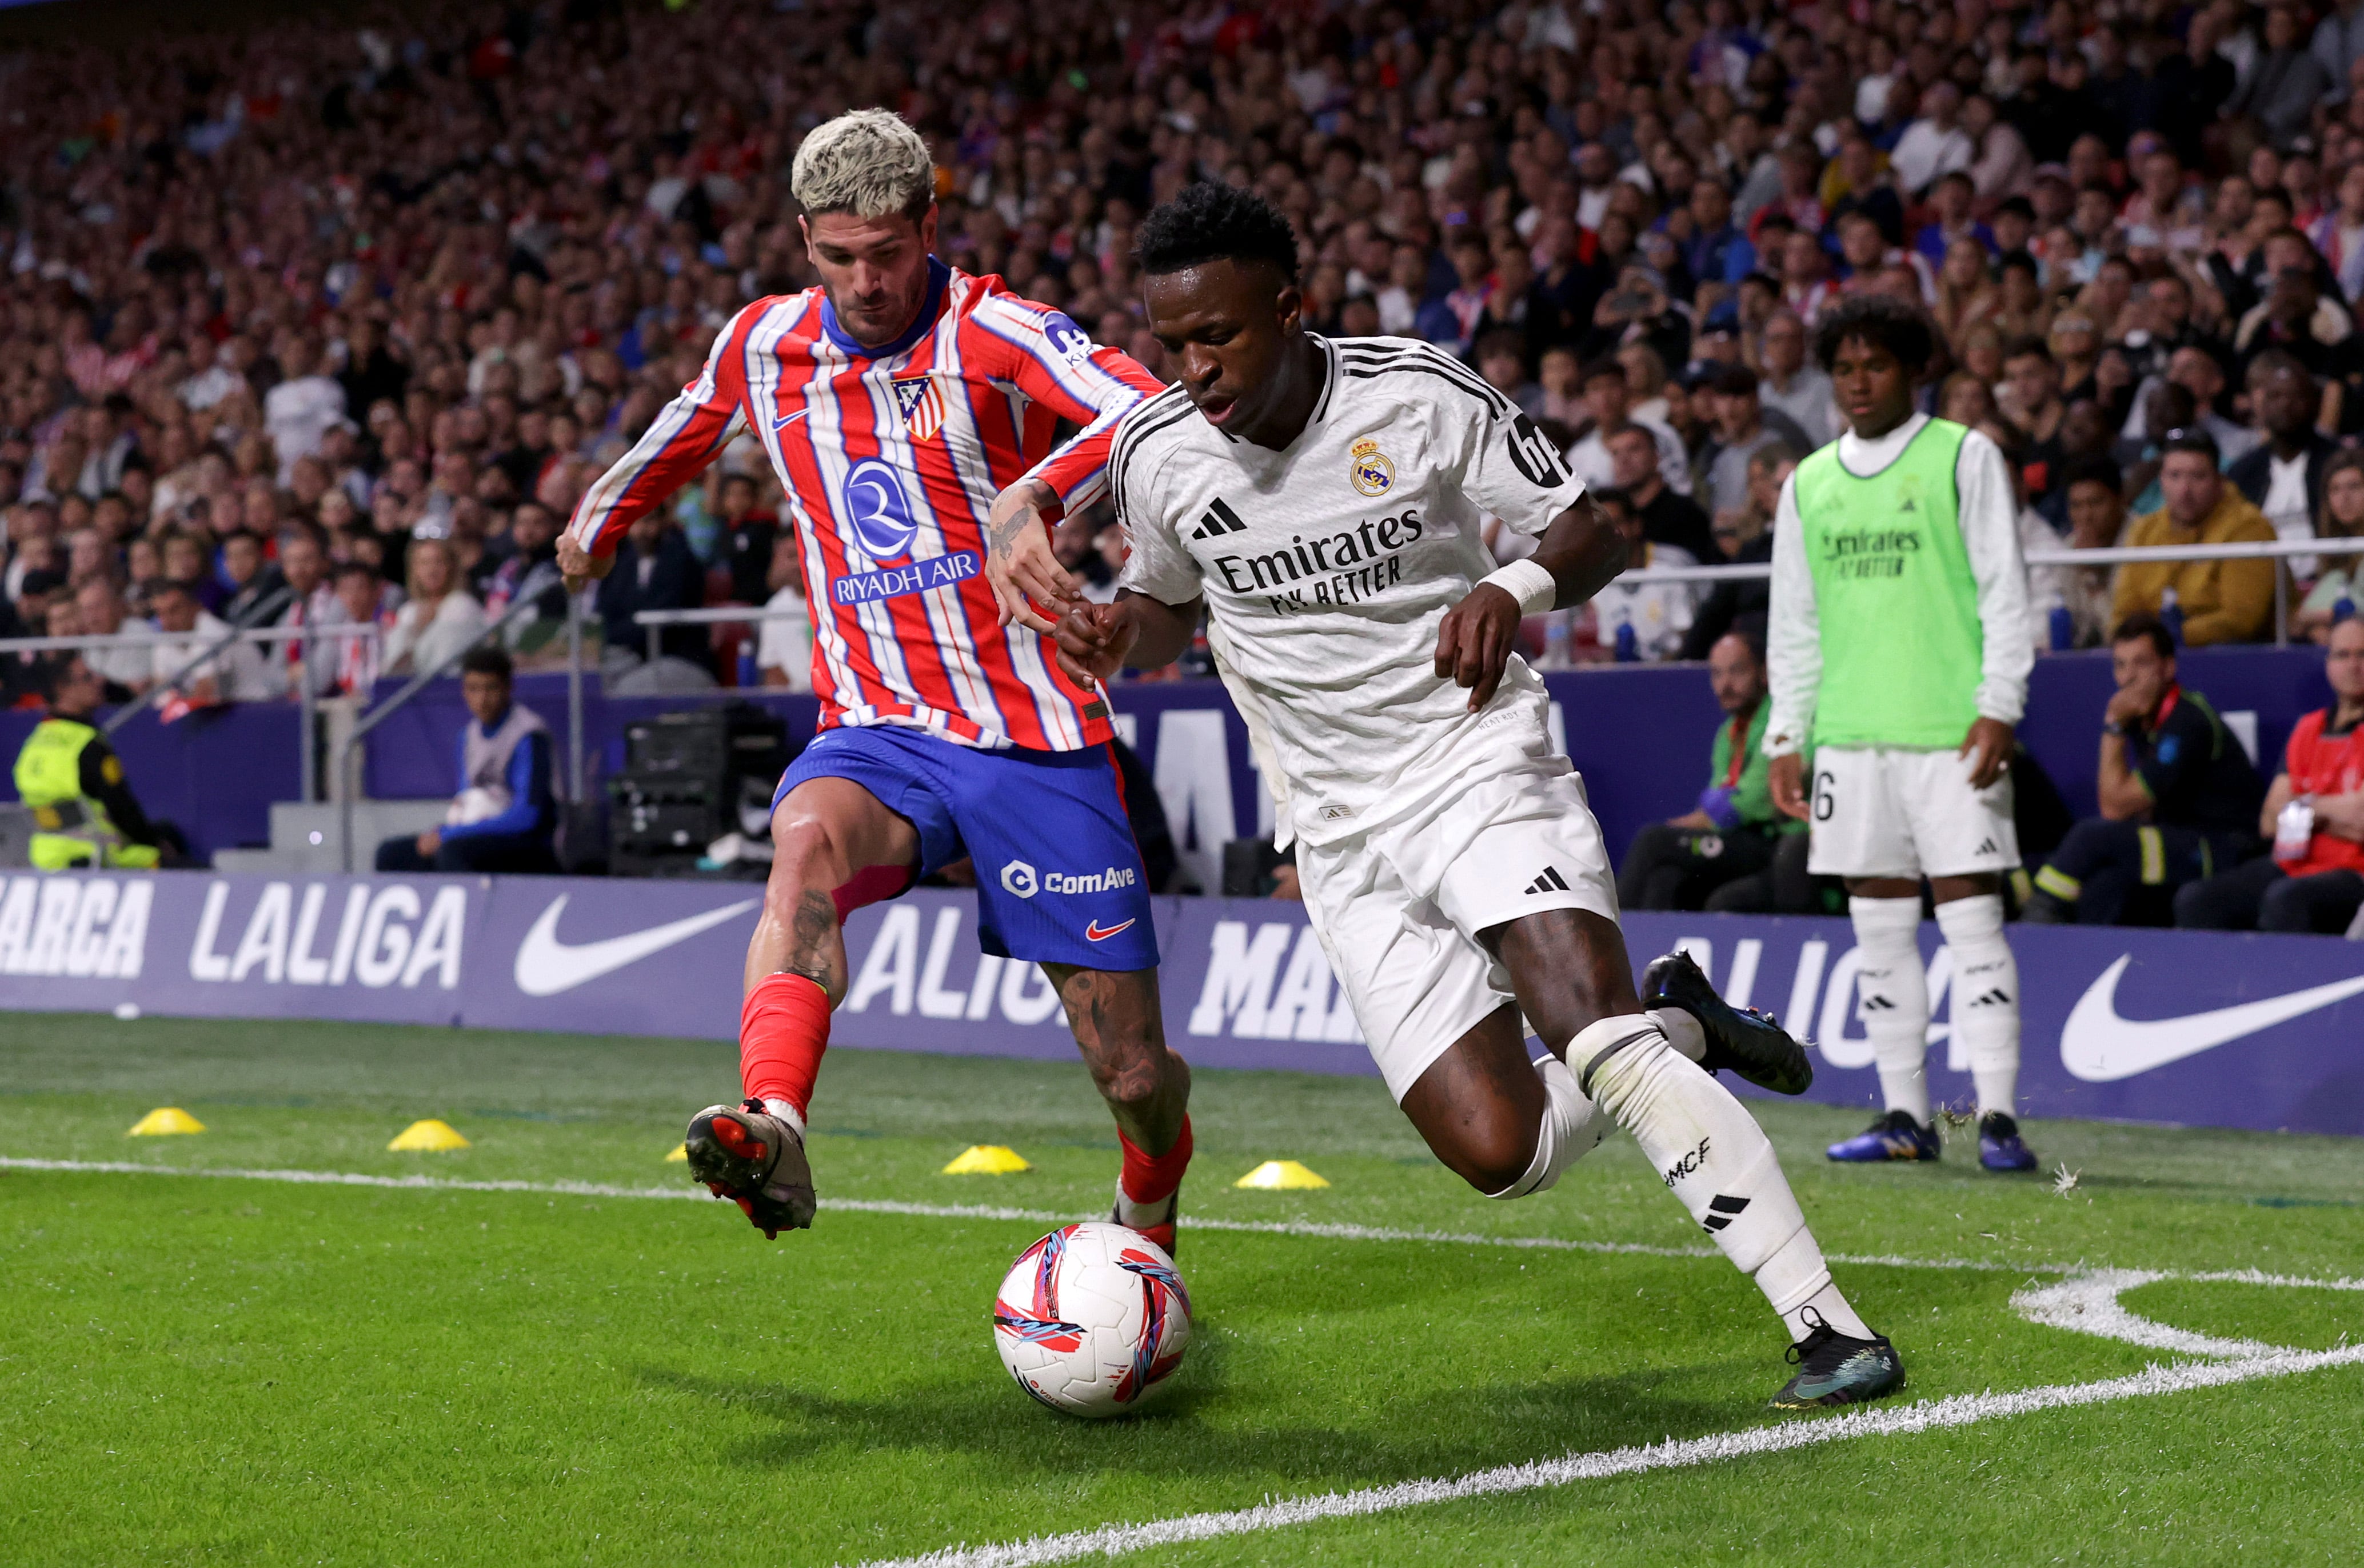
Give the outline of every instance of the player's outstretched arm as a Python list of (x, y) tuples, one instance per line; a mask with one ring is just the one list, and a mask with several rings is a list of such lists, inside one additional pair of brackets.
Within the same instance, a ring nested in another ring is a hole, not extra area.
[(1535, 554), (1518, 566), (1541, 568), (1551, 578), (1551, 603), (1522, 604), (1511, 589), (1492, 580), (1482, 582), (1444, 617), (1434, 657), (1435, 674), (1472, 691), (1469, 711), (1481, 710), (1493, 697), (1515, 644), (1520, 620), (1531, 610), (1574, 606), (1589, 598), (1626, 568), (1626, 549), (1622, 538), (1589, 496), (1583, 496), (1554, 519), (1542, 536)]
[(1054, 635), (1059, 663), (1071, 676), (1085, 684), (1111, 678), (1121, 668), (1154, 669), (1174, 662), (1189, 645), (1204, 606), (1201, 599), (1176, 606), (1125, 589), (1110, 604), (1077, 603), (1069, 607), (1056, 625)]

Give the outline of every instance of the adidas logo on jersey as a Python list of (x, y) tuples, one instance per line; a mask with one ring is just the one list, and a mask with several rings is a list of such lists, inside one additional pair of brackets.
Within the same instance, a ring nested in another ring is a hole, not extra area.
[(1203, 540), (1221, 537), (1225, 534), (1245, 531), (1246, 525), (1219, 495), (1212, 503), (1191, 537)]
[(1569, 886), (1554, 867), (1547, 866), (1540, 876), (1524, 890), (1529, 895), (1540, 895), (1554, 891), (1570, 891)]
[(1999, 852), (1997, 843), (1990, 837), (1983, 840), (1974, 853), (1979, 855), (1992, 854)]

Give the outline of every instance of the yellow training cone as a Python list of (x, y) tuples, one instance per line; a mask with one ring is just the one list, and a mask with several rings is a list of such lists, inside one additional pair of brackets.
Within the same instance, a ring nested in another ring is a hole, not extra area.
[(128, 1129), (128, 1136), (145, 1136), (201, 1133), (206, 1129), (202, 1123), (180, 1108), (168, 1106), (151, 1110)]
[(686, 1144), (675, 1144), (663, 1158), (665, 1162), (686, 1162), (687, 1157)]
[(440, 1151), (470, 1148), (469, 1140), (441, 1119), (429, 1118), (414, 1122), (388, 1144), (389, 1151)]
[(1022, 1173), (1032, 1169), (1030, 1163), (1010, 1148), (1004, 1146), (976, 1145), (969, 1148), (944, 1167), (940, 1173), (950, 1174), (1000, 1174)]
[(1288, 1160), (1264, 1162), (1234, 1184), (1237, 1188), (1268, 1189), (1307, 1189), (1330, 1187), (1331, 1183), (1299, 1162)]

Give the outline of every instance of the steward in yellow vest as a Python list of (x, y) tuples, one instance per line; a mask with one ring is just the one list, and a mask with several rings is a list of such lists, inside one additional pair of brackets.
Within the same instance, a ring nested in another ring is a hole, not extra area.
[(150, 870), (163, 862), (168, 842), (179, 860), (178, 834), (167, 825), (151, 824), (127, 783), (120, 759), (89, 718), (102, 699), (104, 683), (76, 656), (55, 675), (49, 706), (50, 715), (33, 730), (14, 762), (14, 781), (19, 798), (35, 815), (29, 862), (39, 871), (110, 867)]

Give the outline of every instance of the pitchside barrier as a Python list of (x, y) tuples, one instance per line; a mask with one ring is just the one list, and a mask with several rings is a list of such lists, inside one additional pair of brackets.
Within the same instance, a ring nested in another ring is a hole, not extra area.
[[(212, 1018), (283, 1018), (735, 1040), (743, 956), (762, 894), (756, 884), (520, 877), (272, 876), (172, 873), (14, 874), (0, 882), (0, 1007)], [(2364, 945), (2318, 938), (2022, 926), (2010, 932), (2021, 968), (2026, 1032), (2022, 1089), (2029, 1114), (2364, 1135)], [(1353, 1018), (1299, 904), (1161, 897), (1156, 906), (1168, 1039), (1200, 1065), (1371, 1073)], [(1055, 995), (1036, 968), (979, 953), (973, 894), (923, 890), (856, 913), (846, 929), (851, 985), (832, 1034), (839, 1045), (1061, 1060), (1074, 1055)], [(1878, 1094), (1856, 1001), (1856, 953), (1849, 924), (1838, 919), (1634, 913), (1625, 923), (1635, 958), (1688, 947), (1731, 1000), (1771, 1009), (1818, 1043), (1814, 1100), (1869, 1106)], [(1967, 1103), (1972, 1086), (1949, 1020), (1951, 958), (1930, 922), (1921, 931), (1933, 1005), (1931, 1067), (1938, 1098)]]
[[(1613, 856), (1644, 824), (1689, 810), (1703, 783), (1719, 714), (1703, 668), (1696, 665), (1615, 665), (1548, 675), (1554, 731), (1578, 768)], [(270, 804), (300, 797), (301, 716), (292, 703), (256, 703), (196, 713), (167, 725), (145, 711), (115, 736), (133, 784), (151, 816), (176, 820), (200, 852), (267, 841)], [(1268, 829), (1271, 810), (1241, 724), (1219, 682), (1121, 684), (1110, 692), (1117, 725), (1151, 769), (1190, 874), (1203, 886), (1219, 887), (1221, 843)], [(2184, 685), (2205, 694), (2270, 773), (2298, 717), (2330, 701), (2320, 650), (2260, 647), (2188, 649), (2180, 662)], [(2036, 662), (2022, 738), (2077, 813), (2092, 812), (2098, 725), (2113, 688), (2106, 652), (2052, 654)], [(456, 739), (466, 716), (456, 680), (434, 682), (364, 740), (368, 794), (388, 799), (449, 796)], [(585, 745), (596, 773), (619, 769), (626, 725), (699, 698), (609, 696), (595, 676), (585, 680)], [(563, 736), (568, 717), (563, 674), (522, 674), (518, 694)], [(713, 699), (752, 698), (782, 715), (795, 740), (812, 733), (815, 700), (756, 689), (711, 693)], [(0, 762), (14, 756), (39, 713), (0, 711)], [(0, 768), (0, 800), (14, 796)], [(398, 684), (382, 683), (380, 702)]]

